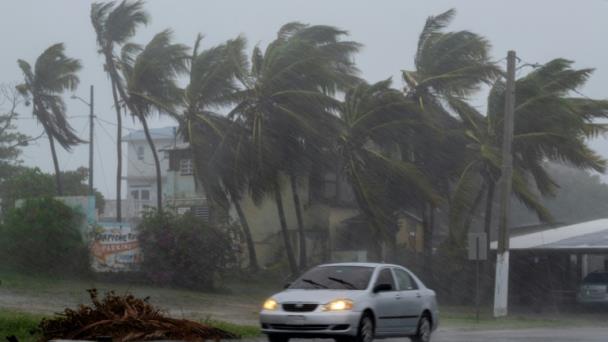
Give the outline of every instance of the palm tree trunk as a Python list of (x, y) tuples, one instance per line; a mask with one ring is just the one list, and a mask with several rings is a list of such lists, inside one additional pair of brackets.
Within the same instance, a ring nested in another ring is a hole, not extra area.
[(139, 118), (143, 126), (146, 139), (152, 151), (153, 156), (155, 165), (156, 174), (157, 196), (157, 208), (158, 212), (162, 212), (162, 183), (161, 174), (160, 163), (156, 149), (148, 128), (147, 121), (143, 116), (139, 115)]
[(56, 187), (57, 195), (62, 197), (63, 193), (63, 189), (61, 176), (59, 166), (58, 160), (55, 147), (54, 140), (53, 136), (50, 134), (49, 130), (45, 129), (49, 141), (52, 157), (55, 171)]
[(111, 82), (112, 86), (112, 92), (114, 104), (116, 110), (117, 126), (117, 136), (116, 140), (117, 158), (116, 183), (116, 221), (121, 223), (122, 219), (121, 193), (122, 183), (122, 119), (118, 97), (114, 80), (112, 78)]
[(290, 176), (291, 187), (295, 209), (298, 227), (299, 245), (299, 266), (301, 270), (305, 269), (307, 262), (306, 239), (303, 222), (302, 215), (301, 205), (297, 185), (297, 178), (293, 173)]
[(238, 196), (235, 196), (231, 190), (230, 192), (231, 200), (235, 208), (239, 218), (245, 237), (248, 250), (249, 260), (249, 268), (254, 272), (258, 272), (259, 268), (255, 246), (247, 219), (242, 209)]
[(298, 272), (298, 268), (292, 247), (290, 242), (289, 235), (283, 204), (280, 186), (276, 183), (274, 192), (277, 209), (280, 222), (282, 235), (283, 235), (284, 245), (290, 269), (293, 275)]

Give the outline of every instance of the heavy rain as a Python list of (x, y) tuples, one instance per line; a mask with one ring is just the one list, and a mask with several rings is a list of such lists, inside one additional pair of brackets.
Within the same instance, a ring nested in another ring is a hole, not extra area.
[(228, 340), (281, 342), (332, 339), (338, 342), (405, 341), (421, 342), (608, 341), (608, 52), (605, 41), (608, 1), (389, 1), (337, 0), (281, 1), (5, 0), (0, 3), (0, 29), (3, 49), (0, 55), (0, 339), (11, 341), (181, 341)]

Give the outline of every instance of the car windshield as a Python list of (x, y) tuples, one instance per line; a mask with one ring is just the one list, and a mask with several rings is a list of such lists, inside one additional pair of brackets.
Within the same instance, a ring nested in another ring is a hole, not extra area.
[(608, 273), (591, 273), (585, 277), (583, 283), (586, 284), (601, 284), (608, 285)]
[(314, 268), (308, 271), (295, 281), (288, 289), (343, 289), (362, 290), (367, 288), (373, 271), (373, 267), (353, 266), (324, 266)]

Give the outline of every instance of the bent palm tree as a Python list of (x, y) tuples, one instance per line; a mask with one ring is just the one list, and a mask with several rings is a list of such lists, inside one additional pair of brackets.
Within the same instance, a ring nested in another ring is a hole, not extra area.
[[(513, 194), (530, 209), (535, 211), (541, 221), (551, 220), (550, 214), (538, 201), (538, 197), (531, 188), (543, 196), (552, 196), (558, 186), (545, 169), (545, 161), (562, 162), (581, 169), (589, 169), (599, 172), (605, 171), (606, 162), (588, 146), (586, 139), (606, 131), (606, 126), (593, 122), (597, 119), (608, 117), (608, 101), (597, 100), (569, 96), (570, 92), (582, 86), (591, 74), (591, 69), (571, 69), (572, 62), (562, 59), (555, 59), (516, 81), (516, 95), (513, 152), (514, 173), (513, 178)], [(468, 191), (466, 185), (471, 183), (476, 171), (482, 174), (481, 178), (488, 189), (494, 188), (500, 174), (500, 148), (505, 86), (502, 81), (498, 81), (493, 87), (488, 98), (488, 112), (485, 117), (466, 104), (455, 101), (453, 103), (467, 128), (467, 136), (471, 142), (473, 156), (462, 175), (460, 184), (455, 190), (456, 196)], [(487, 207), (491, 205), (492, 193), (488, 191)], [(485, 229), (490, 229), (487, 221)], [(486, 212), (492, 213), (486, 207)]]
[[(255, 200), (259, 200), (266, 194), (274, 197), (289, 265), (293, 273), (297, 272), (298, 267), (289, 237), (281, 190), (281, 176), (287, 173), (290, 177), (288, 166), (299, 153), (303, 143), (312, 144), (311, 135), (321, 141), (328, 138), (322, 135), (318, 129), (329, 116), (327, 109), (335, 105), (335, 101), (326, 94), (352, 83), (356, 70), (349, 59), (350, 55), (358, 50), (360, 44), (339, 40), (346, 32), (327, 26), (310, 26), (298, 23), (288, 23), (280, 29), (277, 38), (262, 52), (258, 46), (253, 51), (251, 67), (248, 77), (243, 79), (246, 89), (238, 93), (240, 101), (232, 113), (247, 128), (253, 148), (252, 180), (250, 182), (250, 190)], [(296, 203), (301, 263), (305, 264), (306, 254), (305, 237), (300, 204)], [(297, 188), (292, 180), (292, 192), (297, 202)]]
[(259, 268), (255, 246), (249, 225), (241, 205), (241, 201), (248, 182), (247, 168), (240, 165), (247, 154), (240, 148), (246, 135), (239, 129), (238, 124), (214, 112), (216, 109), (234, 102), (234, 94), (239, 90), (238, 79), (246, 72), (247, 62), (244, 52), (246, 41), (241, 36), (235, 39), (203, 51), (198, 51), (203, 37), (199, 35), (196, 40), (189, 71), (190, 81), (184, 92), (184, 113), (176, 118), (190, 143), (195, 163), (195, 174), (205, 190), (208, 199), (214, 208), (222, 208), (225, 212), (231, 203), (236, 210), (247, 245), (249, 257), (249, 266), (255, 273)]
[(76, 74), (82, 67), (78, 60), (67, 57), (64, 52), (65, 48), (62, 42), (50, 46), (38, 57), (33, 68), (28, 62), (19, 59), (18, 64), (24, 75), (24, 82), (16, 87), (23, 96), (31, 100), (33, 115), (43, 127), (49, 141), (55, 172), (57, 194), (62, 196), (63, 190), (55, 144), (55, 140), (65, 149), (69, 151), (71, 147), (83, 142), (76, 134), (66, 118), (66, 107), (61, 95), (67, 90), (73, 91), (78, 87), (79, 79)]
[(120, 76), (117, 64), (118, 57), (115, 52), (115, 47), (125, 45), (130, 38), (134, 35), (138, 26), (147, 24), (148, 20), (148, 15), (143, 9), (143, 1), (134, 1), (130, 2), (125, 0), (118, 5), (113, 1), (105, 3), (92, 3), (90, 15), (92, 24), (95, 30), (99, 49), (98, 53), (102, 54), (105, 62), (104, 68), (110, 79), (117, 122), (116, 148), (117, 152), (116, 189), (116, 218), (117, 222), (121, 222), (122, 218), (121, 204), (122, 194), (121, 188), (122, 184), (122, 117), (120, 109), (119, 96), (117, 92), (117, 86), (123, 84), (123, 80)]
[[(346, 176), (354, 191), (356, 200), (360, 209), (371, 227), (374, 239), (378, 243), (394, 240), (395, 212), (407, 205), (404, 201), (412, 203), (423, 201), (437, 204), (440, 199), (427, 178), (415, 164), (401, 158), (398, 141), (412, 134), (412, 130), (419, 128), (425, 125), (415, 103), (410, 102), (398, 91), (390, 88), (390, 79), (369, 85), (363, 82), (347, 92), (339, 111), (339, 119), (340, 129), (338, 133), (337, 149)], [(372, 251), (376, 260), (381, 258), (381, 245), (376, 245)]]
[[(411, 100), (416, 101), (428, 120), (432, 122), (439, 133), (429, 134), (428, 129), (421, 129), (414, 138), (416, 150), (410, 152), (415, 158), (417, 164), (421, 166), (444, 196), (449, 196), (452, 182), (458, 179), (458, 173), (453, 171), (460, 169), (466, 140), (463, 135), (460, 122), (451, 116), (450, 99), (465, 100), (479, 89), (482, 84), (490, 84), (502, 73), (497, 65), (489, 60), (490, 43), (483, 37), (470, 31), (444, 31), (455, 15), (455, 10), (451, 9), (443, 13), (428, 18), (419, 37), (414, 63), (415, 70), (401, 72), (406, 85), (405, 93)], [(434, 213), (433, 206), (426, 205), (422, 211), (425, 219), (424, 249), (426, 262), (430, 266)]]
[(153, 155), (156, 174), (157, 200), (157, 209), (162, 212), (162, 182), (160, 164), (157, 151), (149, 130), (147, 119), (154, 111), (161, 113), (175, 113), (175, 106), (180, 103), (182, 92), (177, 83), (177, 77), (187, 72), (187, 65), (189, 58), (187, 46), (171, 43), (171, 31), (165, 30), (155, 35), (149, 43), (144, 47), (134, 44), (126, 44), (122, 49), (120, 67), (125, 83), (124, 90), (121, 85), (117, 83), (117, 90), (133, 116), (142, 124), (145, 135)]

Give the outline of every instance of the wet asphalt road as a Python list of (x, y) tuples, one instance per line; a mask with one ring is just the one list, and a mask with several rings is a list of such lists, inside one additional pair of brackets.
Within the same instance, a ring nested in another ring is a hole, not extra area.
[[(608, 322), (606, 322), (606, 328), (591, 328), (587, 327), (583, 328), (563, 328), (559, 329), (553, 328), (531, 329), (503, 330), (477, 331), (468, 331), (445, 329), (440, 329), (433, 334), (432, 338), (432, 342), (608, 342)], [(319, 339), (315, 340), (294, 339), (289, 342), (333, 342), (333, 340), (323, 340)], [(382, 342), (405, 342), (410, 340), (404, 338), (376, 340)], [(256, 342), (266, 341), (266, 338), (256, 340)]]
[[(559, 329), (553, 328), (510, 330), (482, 331), (463, 331), (443, 330), (441, 329), (434, 334), (432, 342), (569, 342), (573, 341), (578, 342), (608, 342), (608, 322), (606, 322), (606, 328), (591, 328), (587, 327), (583, 328), (567, 328)], [(404, 338), (400, 341), (404, 342)]]

